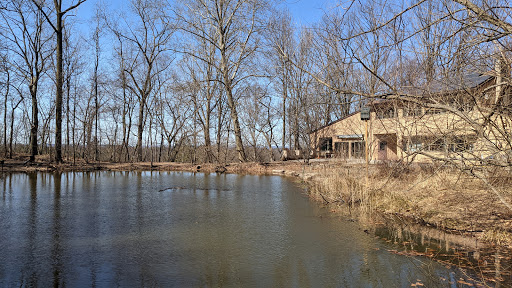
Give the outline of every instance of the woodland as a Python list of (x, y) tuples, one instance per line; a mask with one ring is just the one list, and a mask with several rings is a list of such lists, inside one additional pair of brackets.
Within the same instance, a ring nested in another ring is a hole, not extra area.
[[(339, 1), (332, 4), (317, 23), (300, 26), (280, 1), (253, 0), (131, 0), (125, 9), (112, 9), (108, 2), (98, 3), (90, 19), (84, 20), (76, 16), (85, 1), (4, 0), (0, 5), (0, 73), (1, 119), (0, 152), (3, 159), (24, 156), (29, 162), (41, 158), (58, 163), (75, 161), (220, 163), (276, 160), (283, 149), (306, 150), (310, 148), (309, 132), (358, 110), (374, 99), (397, 98), (420, 105), (442, 109), (466, 119), (479, 136), (497, 132), (504, 141), (494, 147), (497, 157), (483, 164), (510, 169), (511, 131), (500, 119), (510, 117), (511, 105), (498, 97), (487, 106), (478, 107), (484, 120), (477, 123), (448, 103), (437, 100), (428, 93), (406, 93), (413, 89), (427, 91), (426, 87), (452, 84), (470, 74), (502, 75), (502, 67), (510, 67), (510, 55), (512, 24), (510, 2), (501, 0)], [(495, 86), (506, 93), (511, 79), (507, 73)], [(472, 164), (443, 159), (463, 170), (472, 170)], [(476, 100), (483, 96), (468, 91), (466, 99)]]

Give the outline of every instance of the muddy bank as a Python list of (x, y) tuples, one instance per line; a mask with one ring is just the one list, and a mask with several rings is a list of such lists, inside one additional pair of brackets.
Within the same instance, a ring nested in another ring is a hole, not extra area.
[(62, 172), (76, 172), (99, 171), (186, 171), (190, 172), (221, 173), (261, 174), (272, 174), (273, 169), (279, 169), (289, 171), (300, 171), (303, 164), (298, 161), (263, 163), (249, 163), (203, 164), (180, 163), (168, 162), (145, 162), (123, 163), (99, 162), (92, 162), (78, 161), (74, 162), (68, 161), (58, 164), (50, 161), (40, 160), (39, 159), (34, 162), (30, 162), (25, 159), (8, 159), (1, 162), (0, 167), (1, 171), (6, 172), (51, 172), (55, 171)]

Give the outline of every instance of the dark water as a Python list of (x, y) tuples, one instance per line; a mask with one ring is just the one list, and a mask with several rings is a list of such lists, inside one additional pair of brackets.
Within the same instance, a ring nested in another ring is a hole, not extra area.
[(93, 173), (37, 174), (15, 174), (2, 176), (0, 185), (0, 287), (46, 287), (53, 286), (82, 287), (138, 287), (142, 286), (165, 287), (407, 287), (420, 284), (430, 287), (461, 287), (460, 272), (445, 267), (424, 257), (408, 257), (390, 252), (389, 244), (370, 236), (359, 228), (357, 224), (332, 215), (328, 210), (308, 200), (297, 185), (282, 177), (153, 172), (98, 172)]

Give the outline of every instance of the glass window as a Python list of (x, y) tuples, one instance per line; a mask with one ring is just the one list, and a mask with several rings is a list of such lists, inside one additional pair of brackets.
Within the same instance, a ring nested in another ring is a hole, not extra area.
[(377, 118), (380, 119), (393, 118), (397, 117), (396, 109), (393, 107), (389, 107), (387, 108), (377, 109), (376, 112)]
[(441, 114), (447, 112), (443, 109), (437, 108), (428, 108), (427, 110), (426, 108), (425, 114), (430, 115)]
[(444, 139), (440, 138), (442, 139), (429, 139), (430, 141), (426, 145), (425, 150), (432, 151), (445, 151), (446, 145)]
[(351, 152), (353, 158), (364, 158), (365, 156), (365, 142), (363, 141), (360, 142), (352, 142), (351, 145), (352, 154)]
[(474, 144), (476, 140), (476, 137), (472, 136), (461, 136), (459, 137), (451, 137), (448, 141), (447, 146), (449, 151), (453, 152), (457, 152), (472, 151), (474, 147)]
[(421, 137), (413, 136), (408, 140), (408, 144), (406, 148), (406, 150), (410, 152), (414, 152), (421, 151), (423, 148), (423, 138)]
[(320, 150), (323, 151), (332, 151), (332, 138), (320, 138)]
[(466, 136), (443, 137), (438, 138), (423, 136), (413, 136), (408, 140), (406, 148), (408, 152), (414, 152), (419, 151), (423, 149), (427, 151), (432, 151), (443, 152), (448, 151), (455, 152), (472, 151), (476, 140), (476, 136), (472, 135), (464, 135)]
[(423, 115), (422, 108), (423, 107), (407, 107), (403, 109), (404, 113), (404, 117), (419, 117)]
[(349, 155), (349, 142), (334, 142), (336, 155), (338, 157), (347, 158)]

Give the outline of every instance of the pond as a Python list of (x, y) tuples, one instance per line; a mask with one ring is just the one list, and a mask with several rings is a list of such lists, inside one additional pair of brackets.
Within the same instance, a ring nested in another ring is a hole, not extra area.
[(428, 287), (463, 287), (462, 274), (456, 269), (448, 268), (425, 257), (412, 257), (392, 253), (389, 244), (370, 235), (354, 222), (331, 213), (329, 209), (309, 200), (300, 186), (283, 177), (171, 172), (72, 172), (62, 173), (4, 174), (0, 180), (0, 287), (28, 286), (109, 287), (115, 286), (128, 287), (151, 286), (162, 287), (284, 287), (407, 287), (424, 285)]

